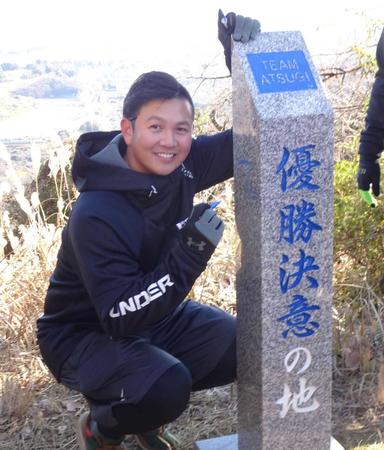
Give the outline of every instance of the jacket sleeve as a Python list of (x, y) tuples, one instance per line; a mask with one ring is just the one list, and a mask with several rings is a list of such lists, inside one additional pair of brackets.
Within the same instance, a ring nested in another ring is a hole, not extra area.
[(197, 179), (197, 192), (206, 189), (233, 176), (233, 138), (232, 129), (209, 136), (200, 136), (194, 140), (191, 150), (191, 159), (194, 175)]
[(370, 160), (375, 160), (379, 158), (384, 146), (384, 29), (383, 29), (377, 48), (376, 56), (378, 68), (372, 88), (369, 104), (365, 121), (365, 128), (361, 134), (359, 149), (359, 153), (363, 159)]
[[(173, 246), (152, 271), (145, 273), (141, 270), (137, 253), (139, 235), (124, 236), (105, 220), (91, 215), (77, 214), (71, 218), (69, 237), (75, 263), (78, 268), (83, 283), (106, 333), (116, 338), (132, 335), (136, 329), (143, 328), (159, 320), (177, 307), (184, 299), (198, 277), (204, 270), (214, 249), (207, 249), (203, 252), (188, 246), (180, 239), (176, 239)], [(130, 233), (128, 226), (126, 233)], [(132, 247), (128, 244), (132, 240)]]

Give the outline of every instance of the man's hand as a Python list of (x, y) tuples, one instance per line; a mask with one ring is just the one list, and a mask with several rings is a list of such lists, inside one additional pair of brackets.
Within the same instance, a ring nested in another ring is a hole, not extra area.
[(216, 214), (214, 210), (206, 203), (202, 203), (193, 207), (192, 212), (181, 232), (184, 242), (190, 247), (198, 251), (205, 252), (208, 248), (211, 253), (218, 244), (223, 234), (224, 225), (220, 218)]
[(358, 188), (361, 196), (363, 200), (371, 206), (376, 206), (375, 198), (371, 196), (363, 193), (367, 191), (370, 195), (370, 188), (376, 197), (380, 195), (380, 167), (379, 160), (369, 160), (360, 158), (357, 179)]
[(226, 65), (231, 73), (231, 35), (233, 35), (233, 40), (245, 43), (255, 38), (260, 31), (260, 25), (259, 21), (230, 12), (225, 16), (221, 10), (218, 11), (218, 37), (223, 46), (226, 60)]

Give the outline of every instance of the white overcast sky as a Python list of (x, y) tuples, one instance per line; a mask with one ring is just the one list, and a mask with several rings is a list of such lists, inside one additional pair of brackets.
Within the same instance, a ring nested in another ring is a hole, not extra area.
[(384, 0), (317, 0), (313, 1), (277, 0), (269, 1), (247, 0), (176, 0), (102, 0), (2, 0), (0, 8), (0, 51), (28, 48), (32, 46), (48, 46), (56, 52), (58, 60), (63, 55), (75, 55), (80, 51), (103, 55), (107, 53), (129, 57), (139, 55), (150, 60), (151, 55), (164, 55), (181, 61), (190, 50), (202, 56), (222, 51), (217, 39), (216, 17), (219, 7), (226, 13), (231, 11), (256, 18), (261, 22), (263, 31), (301, 30), (310, 52), (325, 53), (350, 45), (363, 37), (372, 20), (384, 21)]

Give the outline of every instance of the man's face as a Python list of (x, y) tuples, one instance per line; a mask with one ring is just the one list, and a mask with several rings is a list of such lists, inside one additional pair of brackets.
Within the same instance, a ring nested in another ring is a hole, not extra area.
[(154, 100), (147, 103), (142, 106), (134, 123), (125, 118), (121, 119), (121, 129), (127, 148), (125, 159), (131, 169), (139, 172), (160, 175), (168, 175), (181, 165), (188, 155), (191, 147), (193, 123), (192, 107), (186, 99), (173, 99), (169, 100)]

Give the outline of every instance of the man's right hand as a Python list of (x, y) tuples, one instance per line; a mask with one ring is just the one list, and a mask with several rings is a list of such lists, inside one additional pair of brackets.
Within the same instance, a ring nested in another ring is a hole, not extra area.
[[(371, 188), (373, 193), (376, 197), (380, 195), (380, 167), (379, 160), (369, 160), (360, 158), (357, 177), (358, 189), (362, 191), (367, 191), (369, 192)], [(368, 197), (361, 196), (368, 204)], [(372, 202), (370, 202), (370, 206), (372, 206)]]
[(205, 203), (201, 203), (194, 206), (191, 214), (181, 232), (184, 242), (190, 247), (198, 251), (204, 252), (209, 249), (210, 254), (218, 244), (223, 234), (224, 225), (220, 218), (215, 213), (214, 209), (211, 209), (209, 205)]

